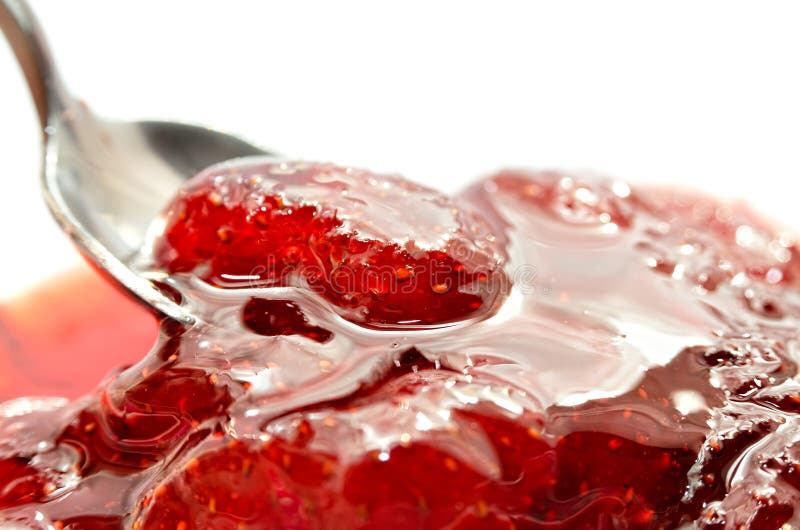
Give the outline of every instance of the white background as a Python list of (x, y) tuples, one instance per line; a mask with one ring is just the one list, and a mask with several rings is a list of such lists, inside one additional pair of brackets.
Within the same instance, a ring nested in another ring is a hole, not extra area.
[[(171, 118), (198, 122), (237, 132), (284, 153), (302, 158), (327, 160), (396, 172), (452, 192), (480, 175), (503, 166), (591, 169), (637, 182), (670, 181), (704, 187), (729, 196), (744, 196), (794, 229), (800, 228), (799, 187), (800, 169), (800, 5), (796, 2), (681, 1), (531, 2), (269, 2), (33, 0), (69, 86), (100, 113), (123, 118)], [(0, 176), (4, 183), (0, 200), (0, 298), (16, 293), (48, 272), (78, 260), (47, 216), (38, 193), (39, 138), (26, 88), (7, 47), (0, 42)]]

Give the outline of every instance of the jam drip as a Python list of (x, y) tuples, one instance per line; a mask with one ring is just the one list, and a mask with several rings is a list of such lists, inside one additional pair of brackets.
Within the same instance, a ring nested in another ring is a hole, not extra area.
[(96, 392), (76, 401), (23, 398), (0, 405), (0, 523), (38, 529), (425, 529), (540, 530), (641, 529), (776, 530), (800, 526), (800, 484), (798, 350), (798, 249), (794, 239), (742, 207), (671, 189), (634, 189), (620, 181), (554, 173), (503, 172), (479, 182), (452, 199), (399, 179), (331, 165), (257, 160), (211, 168), (187, 184), (166, 212), (141, 263), (199, 317), (190, 328), (165, 319), (156, 348), (138, 364), (110, 376)]

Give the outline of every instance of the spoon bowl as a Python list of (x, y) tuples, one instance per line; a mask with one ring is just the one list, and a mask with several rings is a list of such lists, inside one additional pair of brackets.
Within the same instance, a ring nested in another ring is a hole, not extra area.
[(74, 98), (66, 91), (54, 64), (43, 34), (32, 12), (24, 0), (0, 0), (0, 24), (23, 71), (37, 110), (43, 134), (43, 164), (42, 181), (47, 205), (61, 227), (94, 265), (145, 304), (159, 313), (189, 324), (194, 319), (187, 310), (167, 296), (149, 280), (137, 274), (130, 266), (144, 245), (148, 227), (168, 203), (184, 181), (206, 167), (222, 161), (247, 156), (269, 156), (268, 152), (238, 137), (202, 126), (164, 121), (123, 122), (98, 118), (85, 104)]

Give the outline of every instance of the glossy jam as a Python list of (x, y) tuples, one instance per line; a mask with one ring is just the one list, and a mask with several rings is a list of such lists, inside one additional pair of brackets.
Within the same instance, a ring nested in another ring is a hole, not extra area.
[(303, 287), (329, 301), (343, 316), (366, 325), (424, 325), (461, 320), (484, 309), (499, 290), (489, 288), (503, 280), (489, 237), (477, 219), (459, 210), (451, 200), (398, 178), (381, 177), (362, 170), (340, 170), (332, 166), (317, 165), (286, 170), (279, 167), (241, 167), (220, 175), (217, 171), (201, 176), (182, 190), (166, 217), (164, 235), (155, 242), (154, 259), (170, 273), (189, 272), (218, 287)]
[(160, 340), (148, 356), (79, 401), (20, 399), (1, 406), (0, 517), (8, 527), (73, 529), (661, 529), (680, 528), (781, 530), (800, 526), (800, 428), (800, 385), (797, 381), (800, 261), (795, 240), (741, 206), (669, 189), (632, 189), (624, 182), (554, 173), (504, 172), (482, 180), (452, 199), (398, 179), (330, 165), (244, 161), (206, 171), (188, 184), (154, 227), (154, 243), (142, 252), (142, 273), (156, 279), (199, 318), (188, 328), (163, 320)]

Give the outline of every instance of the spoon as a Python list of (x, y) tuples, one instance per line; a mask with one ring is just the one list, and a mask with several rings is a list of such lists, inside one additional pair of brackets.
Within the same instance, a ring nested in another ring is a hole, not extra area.
[(144, 244), (148, 227), (173, 197), (183, 181), (212, 164), (238, 157), (269, 155), (264, 150), (234, 136), (205, 127), (181, 123), (158, 121), (125, 122), (102, 119), (94, 115), (86, 105), (68, 93), (56, 68), (41, 29), (25, 0), (0, 0), (0, 28), (8, 40), (25, 77), (37, 111), (43, 134), (43, 167), (42, 180), (46, 202), (55, 219), (83, 253), (96, 267), (149, 307), (167, 316), (187, 324), (194, 320), (187, 310), (167, 296), (149, 280), (136, 274), (130, 265)]

